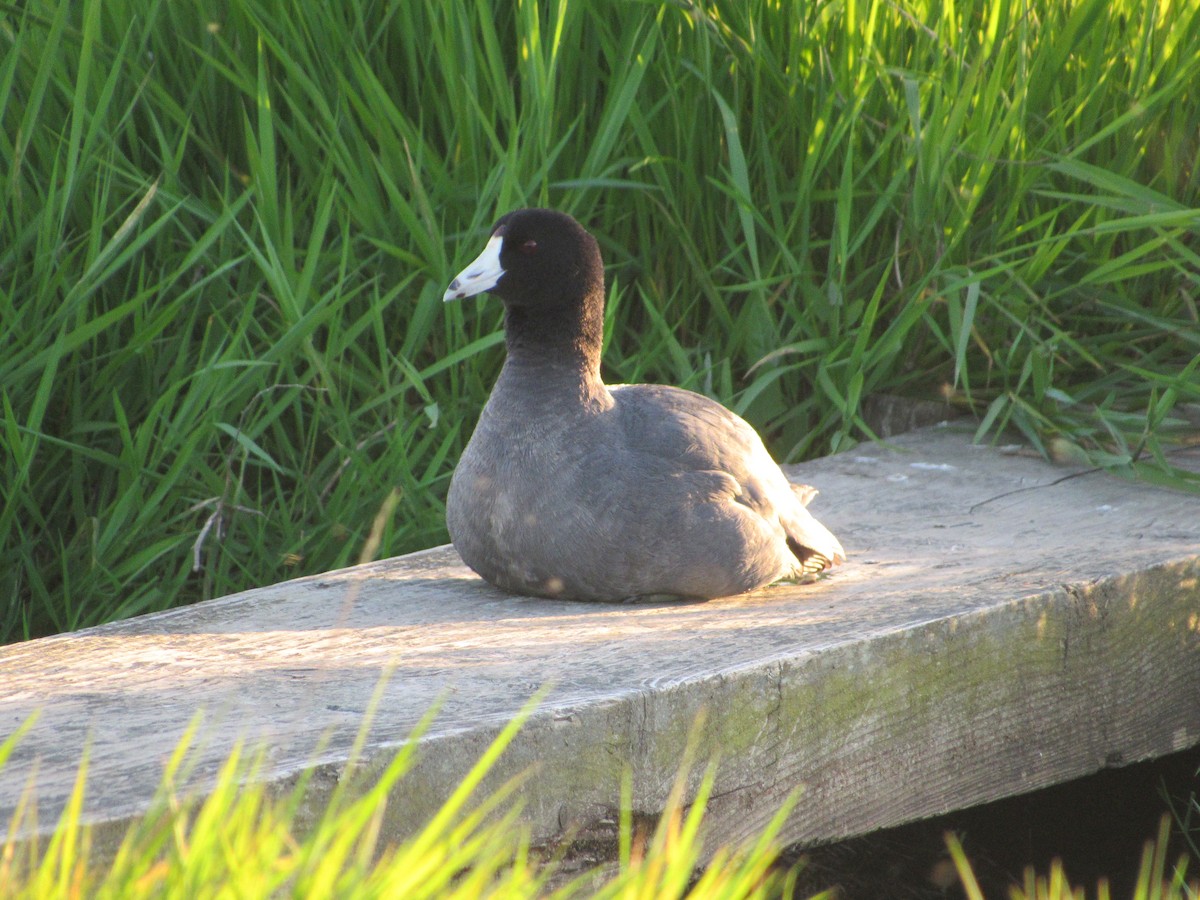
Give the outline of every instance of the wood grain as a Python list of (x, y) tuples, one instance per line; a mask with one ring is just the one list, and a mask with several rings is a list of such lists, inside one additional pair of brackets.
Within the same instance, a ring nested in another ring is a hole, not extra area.
[[(588, 604), (510, 597), (478, 580), (447, 547), (246, 592), (183, 609), (0, 649), (0, 735), (10, 733), (37, 709), (41, 715), (0, 774), (0, 828), (7, 824), (33, 772), (41, 829), (50, 830), (71, 789), (85, 742), (91, 745), (85, 816), (110, 837), (146, 808), (169, 756), (193, 716), (203, 711), (189, 784), (200, 795), (239, 738), (264, 745), (269, 763), (263, 776), (283, 789), (302, 771), (313, 771), (312, 809), (333, 786), (377, 684), (388, 675), (367, 744), (367, 765), (383, 765), (433, 703), (441, 705), (416, 766), (389, 807), (390, 836), (402, 837), (429, 815), (498, 731), (541, 685), (551, 691), (496, 769), (491, 785), (537, 766), (521, 792), (535, 837), (548, 841), (573, 826), (598, 835), (612, 828), (623, 770), (633, 771), (635, 807), (649, 815), (661, 810), (697, 716), (704, 712), (697, 757), (721, 759), (709, 813), (710, 845), (749, 836), (766, 823), (790, 791), (805, 788), (783, 837), (809, 843), (851, 835), (1029, 790), (1200, 743), (1200, 498), (1054, 465), (1026, 454), (970, 445), (970, 431), (953, 425), (922, 431), (794, 468), (789, 474), (822, 490), (812, 509), (841, 539), (851, 559), (816, 585), (780, 585), (734, 598), (691, 604)], [(1174, 460), (1200, 469), (1195, 449)]]

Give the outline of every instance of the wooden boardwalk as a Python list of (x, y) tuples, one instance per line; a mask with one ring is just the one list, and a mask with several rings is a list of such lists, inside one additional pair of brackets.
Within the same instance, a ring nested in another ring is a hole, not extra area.
[[(806, 786), (783, 834), (790, 842), (834, 839), (1018, 793), (1200, 743), (1200, 498), (1046, 463), (1026, 453), (970, 445), (970, 429), (952, 426), (920, 431), (794, 468), (790, 474), (821, 489), (813, 511), (843, 540), (851, 560), (817, 585), (773, 587), (739, 597), (702, 603), (596, 605), (511, 597), (480, 582), (447, 547), (237, 594), (188, 608), (0, 649), (0, 735), (9, 734), (37, 709), (41, 715), (0, 774), (0, 833), (35, 770), (39, 825), (50, 830), (69, 793), (85, 744), (91, 743), (86, 809), (102, 844), (147, 806), (174, 745), (194, 716), (203, 710), (190, 783), (200, 794), (239, 737), (267, 746), (267, 778), (285, 787), (303, 770), (314, 769), (314, 803), (332, 786), (381, 677), (390, 672), (365, 751), (371, 760), (386, 761), (432, 704), (441, 703), (418, 764), (388, 808), (390, 834), (401, 836), (435, 808), (500, 729), (543, 684), (550, 692), (500, 763), (493, 784), (538, 765), (522, 792), (535, 837), (550, 840), (567, 828), (612, 829), (623, 771), (632, 770), (635, 808), (650, 815), (662, 808), (696, 716), (705, 711), (698, 756), (720, 755), (720, 768), (708, 815), (714, 844), (755, 833), (796, 786)], [(1200, 451), (1192, 449), (1175, 459), (1200, 470)]]

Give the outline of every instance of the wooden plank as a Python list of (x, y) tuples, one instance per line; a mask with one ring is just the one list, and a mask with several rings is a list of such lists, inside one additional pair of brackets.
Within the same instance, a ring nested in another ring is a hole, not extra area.
[[(553, 687), (494, 773), (493, 785), (536, 764), (539, 773), (523, 787), (527, 816), (538, 839), (552, 839), (570, 825), (601, 836), (612, 829), (622, 773), (631, 768), (638, 812), (661, 811), (695, 717), (705, 711), (698, 755), (722, 759), (709, 816), (713, 844), (754, 834), (793, 788), (806, 789), (783, 834), (791, 842), (835, 839), (990, 800), (1190, 746), (1200, 741), (1200, 499), (1047, 463), (1030, 455), (970, 445), (970, 429), (949, 425), (796, 467), (791, 474), (822, 489), (813, 510), (843, 540), (851, 560), (817, 585), (773, 587), (739, 597), (694, 604), (585, 604), (510, 597), (479, 581), (447, 547), (276, 585), (182, 609), (0, 649), (0, 733), (9, 733), (37, 709), (42, 714), (0, 775), (0, 823), (7, 823), (35, 767), (40, 824), (48, 830), (64, 805), (86, 742), (91, 741), (86, 816), (110, 837), (145, 808), (169, 755), (195, 713), (204, 710), (191, 784), (201, 792), (238, 738), (265, 742), (268, 780), (285, 787), (302, 771), (314, 770), (313, 808), (332, 787), (378, 682), (390, 672), (369, 736), (367, 758), (384, 763), (434, 702), (442, 704), (418, 765), (388, 809), (390, 836), (404, 835), (440, 802), (500, 728), (542, 684)], [(1174, 460), (1200, 470), (1195, 448)]]

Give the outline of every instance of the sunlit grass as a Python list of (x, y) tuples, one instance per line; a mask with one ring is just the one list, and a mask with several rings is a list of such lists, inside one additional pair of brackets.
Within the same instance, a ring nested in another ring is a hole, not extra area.
[[(1188, 876), (1189, 856), (1183, 855), (1173, 862), (1167, 859), (1170, 830), (1170, 816), (1163, 816), (1156, 836), (1145, 843), (1130, 900), (1192, 900), (1200, 894), (1200, 879)], [(1009, 889), (1010, 900), (1085, 900), (1089, 896), (1101, 900), (1111, 900), (1112, 895), (1106, 879), (1100, 879), (1092, 894), (1084, 887), (1072, 884), (1061, 862), (1055, 859), (1048, 873), (1039, 874), (1031, 866), (1025, 869), (1021, 883)], [(955, 834), (947, 833), (946, 841), (967, 900), (984, 900), (985, 896), (976, 879), (960, 840)]]
[(749, 417), (782, 460), (812, 457), (870, 437), (861, 402), (875, 392), (947, 397), (981, 419), (981, 439), (1011, 427), (1044, 452), (1162, 481), (1174, 438), (1194, 433), (1200, 393), (1199, 100), (1200, 7), (1189, 1), (1036, 0), (609, 3), (349, 3), (163, 0), (40, 0), (0, 7), (0, 590), (0, 641), (65, 630), (355, 562), (378, 510), (397, 497), (380, 537), (383, 556), (444, 541), (443, 504), (449, 477), (500, 363), (498, 303), (441, 304), (441, 291), (499, 213), (525, 203), (568, 209), (597, 233), (610, 268), (611, 298), (605, 365), (610, 381), (662, 380), (709, 392)]
[[(351, 765), (311, 824), (302, 825), (308, 778), (283, 794), (266, 789), (261, 782), (262, 757), (234, 750), (204, 796), (194, 799), (179, 787), (195, 728), (189, 730), (166, 766), (159, 792), (142, 820), (130, 826), (115, 853), (95, 852), (91, 828), (80, 823), (87, 759), (52, 838), (45, 843), (11, 838), (36, 815), (33, 794), (28, 795), (15, 816), (8, 842), (0, 847), (0, 894), (7, 898), (36, 898), (265, 897), (549, 898), (761, 898), (791, 896), (792, 873), (778, 867), (778, 833), (793, 803), (786, 803), (759, 836), (742, 847), (721, 847), (705, 856), (704, 813), (716, 770), (709, 766), (693, 798), (683, 796), (691, 759), (686, 757), (658, 824), (646, 832), (633, 826), (628, 789), (623, 798), (619, 853), (600, 868), (569, 876), (559, 871), (564, 847), (551, 852), (535, 847), (520, 816), (520, 777), (482, 798), (477, 789), (532, 710), (532, 704), (498, 736), (436, 814), (411, 836), (398, 843), (388, 841), (384, 818), (390, 804), (403, 803), (403, 780), (421, 749), (411, 740), (369, 784)], [(19, 734), (0, 744), (0, 767), (19, 738)]]
[[(264, 756), (236, 747), (204, 792), (186, 790), (189, 753), (200, 719), (184, 736), (166, 765), (157, 793), (142, 817), (129, 826), (112, 849), (100, 849), (82, 815), (87, 769), (86, 753), (72, 793), (49, 839), (17, 839), (37, 822), (36, 793), (32, 788), (21, 801), (0, 849), (0, 896), (20, 900), (240, 897), (355, 898), (597, 898), (793, 900), (799, 871), (780, 864), (780, 834), (801, 793), (795, 792), (759, 834), (737, 846), (712, 846), (704, 817), (718, 767), (710, 762), (691, 796), (684, 791), (695, 761), (690, 751), (681, 759), (679, 773), (657, 821), (635, 821), (629, 778), (622, 791), (616, 848), (599, 866), (569, 875), (562, 864), (571, 852), (570, 842), (554, 848), (536, 847), (521, 816), (521, 774), (490, 794), (479, 788), (535, 707), (536, 699), (504, 728), (435, 814), (401, 841), (390, 839), (387, 823), (403, 819), (404, 780), (422, 751), (418, 739), (435, 715), (428, 715), (382, 771), (359, 765), (365, 728), (325, 805), (315, 810), (307, 774), (290, 790), (269, 789), (263, 782)], [(1170, 819), (1164, 818), (1156, 837), (1146, 843), (1131, 900), (1191, 900), (1200, 889), (1186, 856), (1167, 860)], [(1030, 868), (1008, 894), (1014, 900), (1107, 900), (1112, 895), (1103, 880), (1092, 894), (1071, 884), (1060, 863), (1043, 875)], [(948, 833), (947, 844), (966, 898), (984, 898), (960, 839)], [(0, 743), (1, 768), (32, 721)]]

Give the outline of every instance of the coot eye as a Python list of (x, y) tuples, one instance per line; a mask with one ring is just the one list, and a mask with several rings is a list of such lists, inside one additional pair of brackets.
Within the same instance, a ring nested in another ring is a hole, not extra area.
[(522, 243), (519, 248), (520, 252), (525, 255), (532, 255), (538, 251), (538, 244), (536, 240), (530, 239)]

